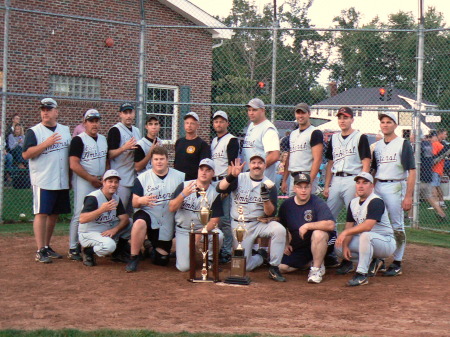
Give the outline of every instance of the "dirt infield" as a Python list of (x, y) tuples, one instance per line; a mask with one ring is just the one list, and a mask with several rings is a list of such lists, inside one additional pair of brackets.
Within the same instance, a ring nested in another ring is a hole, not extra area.
[[(288, 282), (279, 284), (267, 278), (267, 267), (248, 274), (254, 282), (249, 286), (233, 286), (222, 284), (193, 284), (186, 281), (188, 274), (176, 271), (172, 261), (170, 268), (152, 266), (148, 260), (141, 262), (139, 273), (125, 274), (123, 264), (116, 264), (107, 259), (98, 259), (99, 265), (93, 268), (84, 267), (81, 263), (70, 261), (65, 258), (47, 266), (34, 262), (33, 253), (34, 241), (33, 237), (0, 237), (0, 329), (12, 328), (27, 329), (47, 328), (52, 329), (71, 328), (90, 330), (101, 328), (120, 329), (145, 329), (167, 332), (187, 331), (191, 332), (254, 333), (296, 336), (309, 333), (315, 336), (348, 335), (383, 336), (445, 336), (450, 330), (450, 286), (449, 249), (411, 245), (407, 246), (404, 274), (400, 277), (390, 278), (378, 277), (371, 279), (369, 285), (355, 288), (350, 288), (343, 286), (350, 276), (336, 276), (331, 268), (320, 285), (306, 284), (307, 271), (287, 275)], [(68, 237), (54, 237), (53, 248), (61, 253), (67, 250)], [(221, 274), (223, 278), (229, 275), (226, 266)]]

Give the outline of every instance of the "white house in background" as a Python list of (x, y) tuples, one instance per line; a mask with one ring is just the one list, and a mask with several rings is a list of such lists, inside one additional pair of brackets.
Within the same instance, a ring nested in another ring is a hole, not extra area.
[[(338, 131), (339, 127), (337, 121), (336, 114), (340, 107), (346, 106), (352, 108), (355, 114), (353, 128), (359, 130), (363, 133), (369, 133), (376, 134), (380, 132), (378, 114), (384, 111), (390, 111), (397, 114), (399, 123), (396, 132), (398, 136), (409, 137), (413, 122), (413, 112), (399, 110), (414, 109), (415, 105), (415, 95), (406, 90), (393, 88), (391, 94), (390, 100), (380, 100), (379, 88), (352, 88), (330, 97), (316, 104), (311, 107), (311, 117), (323, 119), (328, 119), (329, 121), (318, 126), (321, 131)], [(421, 130), (423, 134), (428, 134), (430, 129), (434, 129), (434, 122), (439, 122), (441, 117), (433, 115), (433, 111), (438, 109), (436, 104), (424, 100), (422, 107), (424, 120), (421, 124)]]

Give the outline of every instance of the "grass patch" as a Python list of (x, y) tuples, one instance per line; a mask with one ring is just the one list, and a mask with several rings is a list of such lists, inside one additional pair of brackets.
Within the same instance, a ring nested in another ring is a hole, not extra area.
[(406, 228), (407, 242), (412, 243), (442, 247), (446, 248), (450, 248), (450, 233), (418, 229), (412, 229)]
[[(33, 229), (33, 224), (30, 222), (19, 222), (21, 223), (5, 224), (0, 224), (0, 236), (34, 236)], [(57, 223), (54, 232), (53, 236), (64, 236), (69, 235), (69, 231), (70, 223), (68, 222), (60, 222), (62, 223)]]

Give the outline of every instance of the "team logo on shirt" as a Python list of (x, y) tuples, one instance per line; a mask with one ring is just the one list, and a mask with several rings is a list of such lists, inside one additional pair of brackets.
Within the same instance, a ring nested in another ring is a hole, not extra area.
[(190, 154), (194, 153), (196, 149), (195, 146), (188, 146), (186, 150), (186, 153)]
[(313, 219), (312, 210), (306, 210), (304, 213), (304, 220), (307, 222), (311, 222)]

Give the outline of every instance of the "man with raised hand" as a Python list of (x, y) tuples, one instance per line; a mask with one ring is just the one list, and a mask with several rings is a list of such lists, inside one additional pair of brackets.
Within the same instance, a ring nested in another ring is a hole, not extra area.
[(37, 246), (35, 260), (44, 263), (51, 263), (53, 259), (59, 259), (63, 256), (55, 252), (50, 246), (50, 242), (57, 219), (59, 214), (70, 213), (69, 178), (69, 146), (71, 139), (69, 127), (57, 123), (58, 113), (57, 102), (51, 98), (43, 98), (40, 106), (41, 122), (28, 130), (25, 137), (22, 155), (25, 160), (29, 160), (30, 178), (33, 189), (33, 211), (35, 215), (33, 223), (33, 228)]
[(162, 140), (158, 136), (161, 126), (158, 119), (155, 115), (149, 115), (146, 121), (145, 128), (147, 132), (145, 136), (138, 141), (135, 148), (134, 153), (135, 170), (139, 174), (151, 169), (151, 150), (156, 146), (162, 146)]

